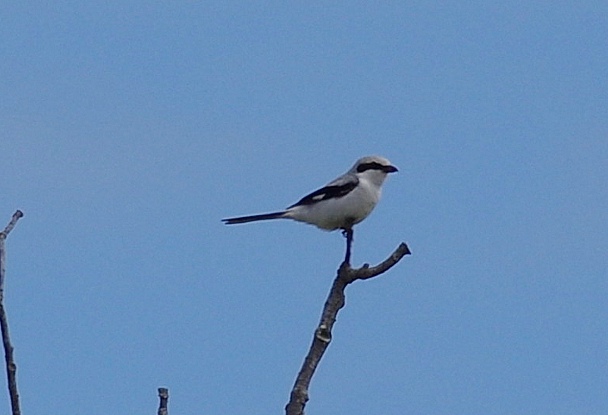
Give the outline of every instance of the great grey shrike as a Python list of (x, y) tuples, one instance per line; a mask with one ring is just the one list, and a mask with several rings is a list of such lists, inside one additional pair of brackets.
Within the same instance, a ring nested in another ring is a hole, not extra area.
[(330, 231), (342, 229), (347, 239), (352, 239), (352, 227), (366, 218), (372, 211), (380, 199), (382, 185), (388, 174), (399, 171), (386, 158), (378, 156), (366, 156), (356, 161), (350, 170), (329, 183), (325, 186), (309, 194), (284, 210), (277, 212), (222, 219), (225, 224), (238, 224), (264, 220), (279, 219), (289, 219), (314, 225), (321, 229)]

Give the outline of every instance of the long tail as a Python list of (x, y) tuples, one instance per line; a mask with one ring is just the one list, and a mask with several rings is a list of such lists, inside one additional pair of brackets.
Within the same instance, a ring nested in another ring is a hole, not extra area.
[(223, 222), (228, 225), (246, 223), (256, 221), (285, 218), (286, 211), (280, 211), (282, 212), (277, 212), (247, 216), (222, 219)]

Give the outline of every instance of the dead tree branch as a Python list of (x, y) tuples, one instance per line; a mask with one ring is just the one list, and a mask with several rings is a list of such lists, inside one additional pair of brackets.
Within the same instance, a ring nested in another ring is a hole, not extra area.
[(345, 290), (348, 285), (357, 280), (366, 280), (379, 275), (387, 271), (396, 264), (406, 255), (412, 254), (405, 243), (401, 243), (397, 249), (383, 262), (375, 266), (371, 267), (367, 264), (358, 269), (353, 269), (347, 261), (343, 262), (334, 281), (324, 307), (319, 325), (315, 331), (312, 344), (297, 377), (290, 396), (290, 400), (285, 408), (287, 415), (303, 415), (305, 406), (308, 399), (308, 390), (313, 375), (332, 338), (331, 332), (339, 311), (345, 304)]
[(158, 388), (158, 394), (160, 402), (159, 403), (159, 408), (157, 414), (158, 415), (168, 415), (168, 401), (169, 395), (168, 390), (169, 389), (165, 388), (160, 387), (162, 388)]
[(11, 403), (12, 415), (20, 415), (19, 397), (16, 378), (16, 366), (13, 355), (13, 348), (10, 340), (8, 322), (6, 313), (3, 302), (4, 298), (4, 286), (6, 266), (5, 241), (9, 234), (15, 226), (17, 222), (24, 214), (18, 209), (13, 215), (10, 222), (0, 234), (0, 326), (2, 335), (2, 339), (5, 352), (5, 359), (8, 382), (8, 386)]

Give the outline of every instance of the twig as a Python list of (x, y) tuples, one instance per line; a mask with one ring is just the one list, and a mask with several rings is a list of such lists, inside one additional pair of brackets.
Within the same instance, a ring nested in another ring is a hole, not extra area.
[(169, 396), (167, 388), (161, 388), (158, 388), (158, 395), (160, 400), (159, 407), (157, 414), (160, 415), (168, 415), (168, 400)]
[(384, 273), (396, 264), (406, 255), (412, 254), (405, 243), (401, 243), (397, 249), (384, 261), (376, 266), (371, 267), (367, 264), (358, 269), (352, 269), (347, 262), (343, 262), (334, 281), (324, 306), (320, 323), (315, 332), (311, 346), (296, 380), (290, 396), (290, 400), (285, 408), (287, 415), (303, 415), (305, 406), (308, 399), (308, 389), (313, 375), (320, 361), (332, 338), (331, 332), (339, 311), (345, 304), (345, 290), (348, 285), (357, 280), (366, 280)]
[(0, 326), (2, 334), (2, 339), (5, 352), (5, 358), (9, 393), (11, 401), (12, 415), (20, 415), (19, 397), (16, 378), (16, 366), (13, 355), (13, 348), (10, 340), (8, 322), (6, 312), (3, 304), (4, 294), (4, 286), (6, 266), (5, 245), (5, 240), (23, 214), (19, 209), (13, 215), (10, 222), (0, 234)]

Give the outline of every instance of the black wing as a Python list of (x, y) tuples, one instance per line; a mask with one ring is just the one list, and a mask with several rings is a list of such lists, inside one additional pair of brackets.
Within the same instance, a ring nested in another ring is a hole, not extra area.
[(354, 180), (343, 181), (342, 183), (330, 184), (307, 195), (296, 203), (288, 207), (288, 209), (296, 206), (313, 204), (323, 200), (334, 198), (340, 198), (351, 192), (358, 184), (358, 180), (355, 176)]

